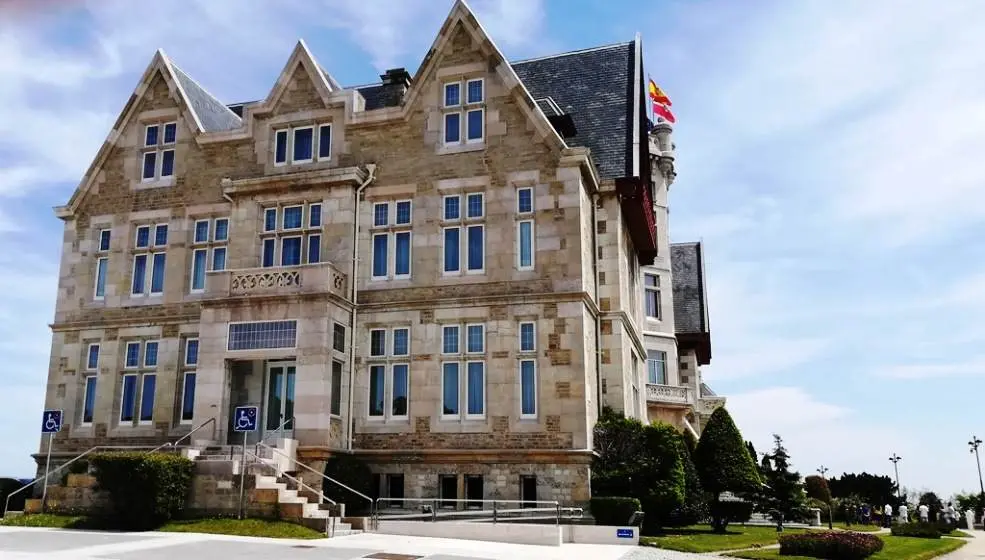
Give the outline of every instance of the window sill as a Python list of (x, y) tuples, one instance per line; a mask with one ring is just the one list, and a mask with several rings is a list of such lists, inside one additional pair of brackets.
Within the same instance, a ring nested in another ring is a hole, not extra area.
[(444, 144), (438, 148), (437, 153), (439, 155), (443, 155), (482, 151), (486, 148), (484, 141), (480, 142), (476, 142), (463, 144)]
[(142, 180), (135, 183), (134, 188), (136, 190), (172, 187), (174, 186), (176, 182), (174, 176), (151, 180)]

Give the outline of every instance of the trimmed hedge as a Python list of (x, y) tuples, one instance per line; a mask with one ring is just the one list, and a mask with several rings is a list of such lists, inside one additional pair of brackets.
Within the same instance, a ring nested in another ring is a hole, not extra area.
[[(330, 457), (326, 462), (324, 470), (325, 475), (350, 487), (368, 496), (374, 496), (373, 481), (373, 474), (368, 465), (360, 458), (352, 455), (338, 454)], [(368, 515), (371, 510), (371, 504), (364, 499), (327, 480), (323, 481), (322, 492), (328, 499), (344, 505), (348, 516)]]
[(627, 525), (635, 511), (641, 511), (641, 505), (639, 499), (628, 497), (593, 497), (590, 502), (590, 510), (597, 525), (618, 526), (623, 526)]
[(194, 471), (193, 461), (177, 455), (141, 452), (93, 454), (89, 463), (94, 467), (98, 489), (108, 492), (112, 515), (108, 520), (112, 527), (127, 530), (147, 530), (155, 528), (179, 515), (183, 511), (190, 488)]
[(891, 532), (892, 536), (911, 537), (934, 539), (939, 539), (945, 533), (950, 532), (950, 527), (947, 527), (932, 523), (906, 523), (904, 524), (896, 524), (891, 527)]
[(709, 504), (709, 512), (712, 517), (724, 520), (727, 523), (735, 522), (739, 523), (743, 523), (750, 520), (754, 506), (753, 502), (747, 501), (730, 501), (714, 501)]
[(875, 535), (843, 531), (839, 532), (831, 532), (825, 531), (783, 535), (779, 537), (780, 549), (780, 556), (804, 556), (832, 560), (859, 560), (869, 557), (882, 550), (884, 544), (882, 540)]

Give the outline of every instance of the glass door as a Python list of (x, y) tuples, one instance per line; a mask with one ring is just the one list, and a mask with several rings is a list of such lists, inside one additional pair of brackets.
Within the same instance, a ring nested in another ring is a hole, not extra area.
[(264, 426), (265, 432), (275, 432), (282, 428), (285, 432), (294, 428), (293, 416), (294, 410), (296, 365), (294, 363), (274, 362), (267, 365), (265, 400), (265, 419)]

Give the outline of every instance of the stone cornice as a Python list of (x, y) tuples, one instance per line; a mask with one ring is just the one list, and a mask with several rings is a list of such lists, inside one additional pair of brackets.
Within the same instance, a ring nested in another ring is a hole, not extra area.
[(224, 178), (221, 182), (224, 196), (235, 196), (260, 192), (267, 190), (282, 188), (286, 186), (304, 186), (318, 184), (358, 184), (365, 180), (367, 176), (366, 171), (358, 167), (344, 167), (302, 171), (237, 179)]
[(630, 333), (630, 337), (640, 355), (646, 357), (646, 351), (642, 336), (642, 332), (635, 323), (625, 311), (604, 311), (600, 313), (602, 319), (609, 318), (619, 320), (623, 325), (626, 331)]

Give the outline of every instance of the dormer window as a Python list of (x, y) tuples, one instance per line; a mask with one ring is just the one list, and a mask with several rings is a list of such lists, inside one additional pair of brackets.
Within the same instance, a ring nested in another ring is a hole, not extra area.
[(331, 157), (332, 124), (322, 124), (293, 127), (276, 130), (274, 134), (274, 164), (277, 166), (306, 164), (316, 161), (328, 161)]
[(143, 146), (141, 152), (141, 182), (149, 182), (172, 177), (174, 173), (175, 153), (174, 147), (176, 142), (177, 122), (149, 124), (144, 128)]
[(445, 83), (443, 91), (443, 136), (445, 145), (455, 145), (480, 143), (484, 141), (485, 118), (484, 107), (485, 100), (483, 79), (479, 78), (455, 82)]

